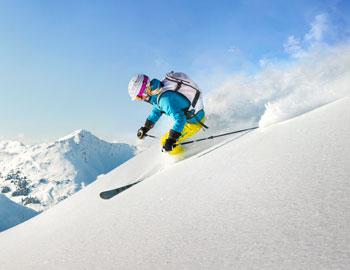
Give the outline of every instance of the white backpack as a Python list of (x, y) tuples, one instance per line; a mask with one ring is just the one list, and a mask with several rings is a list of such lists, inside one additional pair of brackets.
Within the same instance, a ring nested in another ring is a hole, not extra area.
[(187, 99), (188, 99), (190, 103), (190, 107), (188, 108), (188, 112), (196, 113), (204, 108), (203, 103), (202, 95), (200, 90), (197, 84), (186, 74), (181, 72), (176, 72), (172, 71), (168, 73), (167, 72), (166, 76), (162, 82), (163, 86), (156, 103), (159, 103), (159, 100), (163, 93), (170, 91), (174, 91), (179, 93), (183, 95)]

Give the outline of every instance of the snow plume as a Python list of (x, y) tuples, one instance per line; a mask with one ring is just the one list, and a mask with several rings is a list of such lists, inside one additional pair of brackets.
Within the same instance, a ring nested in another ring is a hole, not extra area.
[(323, 13), (318, 15), (317, 15), (314, 20), (311, 24), (311, 28), (309, 32), (305, 35), (305, 39), (309, 41), (314, 41), (319, 42), (317, 41), (322, 41), (323, 39), (324, 34), (326, 33), (329, 27), (328, 22), (328, 18), (327, 14)]
[(319, 48), (323, 46), (327, 46), (325, 39), (331, 40), (332, 35), (334, 39), (335, 35), (336, 37), (338, 31), (331, 25), (330, 20), (328, 14), (322, 13), (315, 17), (313, 21), (310, 25), (310, 30), (305, 34), (303, 38), (299, 38), (292, 35), (288, 37), (286, 42), (284, 44), (284, 48), (285, 52), (289, 54), (291, 57), (298, 58), (303, 57), (307, 57), (310, 52), (311, 48)]
[(253, 75), (237, 74), (222, 83), (220, 87), (209, 93), (206, 100), (206, 105), (209, 122), (212, 126), (222, 129), (228, 127), (239, 127), (253, 125), (259, 123), (259, 126), (265, 126), (292, 118), (337, 99), (350, 95), (350, 42), (330, 46), (323, 41), (328, 29), (331, 29), (326, 14), (317, 15), (311, 26), (310, 31), (301, 39), (291, 36), (284, 45), (285, 50), (291, 56), (288, 60), (276, 62), (264, 59), (260, 72)]
[[(324, 49), (323, 51), (319, 51), (311, 52), (294, 64), (285, 70), (275, 70), (278, 78), (274, 78), (273, 92), (266, 104), (266, 109), (260, 120), (260, 126), (265, 126), (288, 119), (340, 98), (350, 95), (350, 45), (342, 46)], [(270, 73), (267, 69), (265, 77)]]

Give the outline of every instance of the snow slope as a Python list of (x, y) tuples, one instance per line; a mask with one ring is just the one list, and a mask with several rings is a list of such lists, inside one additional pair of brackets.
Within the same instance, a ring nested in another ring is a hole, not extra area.
[[(2, 269), (224, 269), (349, 269), (350, 259), (350, 98), (345, 98), (288, 121), (248, 133), (234, 140), (229, 139), (219, 147), (214, 147), (176, 164), (169, 164), (155, 148), (142, 153), (96, 181), (80, 192), (31, 220), (4, 232), (0, 236), (0, 257)], [(99, 191), (132, 182), (144, 173), (154, 175), (110, 200), (102, 200), (98, 197)], [(162, 170), (155, 174), (160, 163)], [(22, 243), (30, 243), (30, 250)]]
[(1, 194), (0, 195), (0, 232), (12, 227), (29, 219), (35, 216), (37, 213), (33, 210), (17, 204), (13, 202), (5, 196)]
[(37, 211), (45, 210), (56, 204), (71, 195), (96, 179), (98, 175), (107, 173), (133, 156), (135, 151), (133, 147), (129, 145), (120, 143), (109, 143), (98, 138), (86, 130), (79, 130), (71, 134), (52, 143), (45, 143), (37, 145), (25, 145), (19, 142), (11, 141), (0, 141), (0, 192), (15, 202), (25, 205)]

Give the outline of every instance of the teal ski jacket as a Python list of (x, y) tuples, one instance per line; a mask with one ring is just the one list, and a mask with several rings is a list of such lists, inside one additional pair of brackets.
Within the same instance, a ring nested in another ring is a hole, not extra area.
[[(172, 128), (175, 131), (181, 133), (184, 127), (187, 122), (192, 123), (196, 123), (200, 120), (202, 120), (205, 115), (204, 110), (200, 110), (196, 115), (188, 119), (186, 115), (186, 111), (190, 105), (190, 101), (186, 98), (180, 94), (173, 91), (167, 91), (161, 95), (158, 104), (158, 95), (151, 96), (148, 102), (153, 105), (153, 108), (147, 119), (155, 124), (159, 119), (163, 113), (169, 116), (174, 120), (174, 124)], [(161, 81), (154, 79), (151, 82), (151, 89), (155, 90), (161, 87)]]

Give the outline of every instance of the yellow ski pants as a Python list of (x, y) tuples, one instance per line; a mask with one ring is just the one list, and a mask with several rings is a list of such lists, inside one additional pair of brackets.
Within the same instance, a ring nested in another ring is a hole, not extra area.
[[(177, 143), (179, 143), (193, 136), (201, 130), (202, 126), (200, 123), (186, 123), (180, 137), (178, 138)], [(176, 146), (173, 150), (168, 153), (172, 155), (177, 155), (182, 153), (184, 152), (184, 148), (180, 145), (178, 146)], [(169, 131), (163, 135), (161, 139), (161, 145), (163, 146), (165, 143), (166, 139), (168, 139), (169, 135)], [(203, 123), (205, 122), (205, 117), (200, 121)]]

